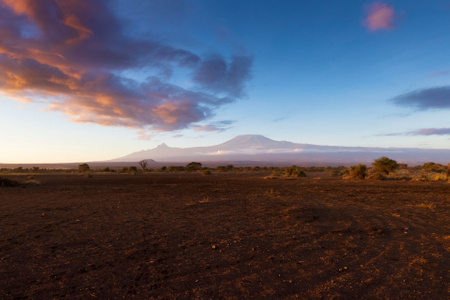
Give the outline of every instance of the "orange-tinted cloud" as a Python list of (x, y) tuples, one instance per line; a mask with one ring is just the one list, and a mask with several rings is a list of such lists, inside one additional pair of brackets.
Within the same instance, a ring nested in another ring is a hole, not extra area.
[[(164, 131), (182, 129), (211, 117), (219, 106), (236, 100), (244, 95), (245, 82), (249, 79), (252, 60), (251, 56), (233, 56), (229, 62), (220, 56), (213, 57), (220, 64), (212, 64), (210, 57), (202, 57), (188, 50), (174, 47), (155, 40), (133, 38), (125, 34), (121, 22), (110, 8), (110, 1), (103, 0), (0, 0), (0, 93), (15, 99), (30, 99), (30, 94), (37, 100), (48, 104), (48, 110), (62, 111), (74, 122), (89, 122), (107, 126), (122, 126), (144, 130)], [(179, 70), (188, 76), (191, 89), (171, 84), (170, 77)], [(125, 76), (137, 70), (142, 74), (142, 69), (149, 72), (140, 79)], [(210, 74), (214, 75), (213, 81), (207, 78)]]
[(368, 15), (365, 20), (365, 24), (367, 28), (371, 31), (386, 30), (390, 30), (395, 28), (394, 23), (394, 8), (389, 6), (382, 2), (375, 2), (370, 4), (368, 8)]

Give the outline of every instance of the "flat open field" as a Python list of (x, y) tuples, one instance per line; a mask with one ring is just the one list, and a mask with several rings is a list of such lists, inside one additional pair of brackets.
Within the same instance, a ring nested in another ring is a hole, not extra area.
[(236, 298), (395, 298), (448, 299), (450, 295), (449, 285), (450, 247), (450, 184), (442, 182), (384, 181), (353, 181), (325, 176), (318, 180), (313, 173), (306, 178), (291, 179), (263, 179), (264, 173), (243, 174), (217, 173), (211, 176), (202, 176), (197, 173), (152, 173), (136, 175), (95, 175), (91, 178), (75, 175), (36, 175), (42, 185), (0, 188), (0, 299), (41, 298)]

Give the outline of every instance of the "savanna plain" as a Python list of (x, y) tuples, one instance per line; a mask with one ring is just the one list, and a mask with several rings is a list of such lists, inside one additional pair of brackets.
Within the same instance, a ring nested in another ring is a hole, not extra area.
[(135, 175), (98, 172), (88, 176), (60, 173), (41, 173), (33, 175), (14, 174), (7, 177), (21, 185), (0, 188), (0, 299), (101, 298), (200, 298), (262, 299), (266, 298), (359, 299), (387, 298), (392, 299), (449, 299), (450, 234), (449, 229), (450, 184), (446, 181), (383, 180), (348, 180), (331, 176), (329, 172), (306, 172), (307, 177), (272, 177), (270, 171), (213, 172), (207, 176), (198, 172), (139, 172)]

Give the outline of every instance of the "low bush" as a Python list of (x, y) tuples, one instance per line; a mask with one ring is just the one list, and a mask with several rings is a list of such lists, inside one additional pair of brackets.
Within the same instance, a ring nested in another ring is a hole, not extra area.
[(368, 180), (384, 180), (387, 178), (384, 175), (379, 172), (374, 172), (376, 173), (373, 173), (368, 176), (367, 177)]
[(294, 165), (294, 166), (289, 167), (284, 170), (286, 178), (287, 177), (306, 177), (306, 174), (303, 169), (298, 167)]
[(350, 166), (348, 170), (348, 175), (347, 175), (349, 179), (365, 179), (365, 178), (367, 174), (367, 169), (366, 165), (362, 164), (358, 164), (357, 166)]
[[(168, 172), (180, 172), (185, 171), (188, 169), (183, 166), (169, 166), (167, 169)], [(191, 170), (192, 172), (192, 169)]]
[(199, 162), (192, 162), (188, 164), (187, 164), (185, 169), (188, 171), (196, 171), (201, 170), (202, 166), (203, 165)]
[(421, 171), (426, 172), (431, 172), (442, 173), (446, 171), (446, 170), (445, 166), (442, 165), (437, 163), (431, 162), (429, 162), (422, 165)]
[(201, 171), (201, 173), (203, 176), (207, 176), (212, 175), (212, 173), (209, 169), (205, 169)]
[(123, 167), (119, 169), (116, 171), (119, 173), (127, 173), (128, 171), (128, 167)]

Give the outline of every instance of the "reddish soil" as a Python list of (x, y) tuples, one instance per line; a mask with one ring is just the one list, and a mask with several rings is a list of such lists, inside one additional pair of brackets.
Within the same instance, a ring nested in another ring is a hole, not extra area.
[(35, 186), (0, 188), (0, 299), (40, 298), (229, 298), (394, 298), (449, 299), (450, 233), (449, 227), (450, 184), (441, 182), (383, 181), (348, 181), (333, 177), (287, 179), (263, 179), (264, 174), (216, 174), (207, 177), (195, 173), (171, 174), (160, 173), (139, 175), (95, 175), (91, 178), (72, 175), (37, 175), (41, 185)]

